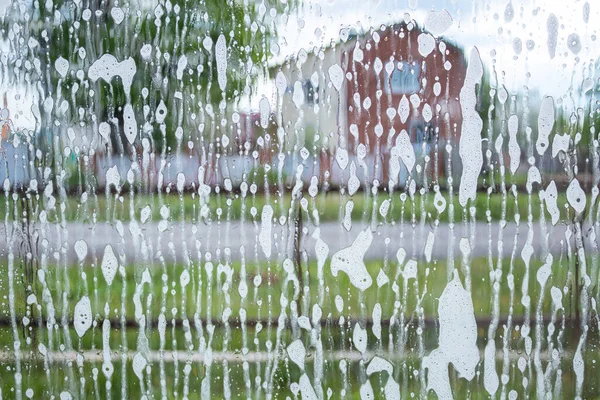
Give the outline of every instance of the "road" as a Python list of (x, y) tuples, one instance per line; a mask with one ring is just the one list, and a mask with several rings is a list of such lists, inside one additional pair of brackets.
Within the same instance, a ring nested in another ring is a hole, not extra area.
[[(358, 362), (364, 360), (371, 360), (376, 356), (382, 357), (389, 361), (401, 361), (413, 358), (419, 358), (416, 354), (395, 352), (377, 352), (368, 351), (363, 354), (355, 350), (336, 351), (324, 351), (325, 360), (334, 361), (345, 360), (351, 362)], [(151, 363), (158, 363), (162, 361), (166, 363), (183, 362), (204, 363), (206, 353), (197, 351), (189, 352), (184, 348), (178, 351), (166, 350), (162, 352), (156, 351), (150, 351), (146, 353), (147, 361)], [(235, 351), (217, 351), (213, 350), (211, 354), (211, 361), (220, 363), (226, 361), (231, 364), (237, 364), (245, 362), (256, 363), (265, 363), (273, 360), (275, 353), (251, 351), (245, 355)], [(99, 350), (88, 351), (77, 352), (73, 351), (53, 352), (46, 353), (47, 359), (50, 364), (64, 364), (68, 362), (75, 364), (79, 356), (83, 356), (83, 361), (99, 363), (105, 361), (105, 355)], [(116, 362), (122, 361), (124, 356), (130, 363), (134, 359), (136, 352), (130, 351), (125, 353), (114, 351), (109, 354), (111, 361)], [(0, 361), (7, 363), (14, 362), (14, 354), (10, 352), (0, 352)], [(29, 362), (34, 361), (40, 361), (38, 354), (24, 353), (21, 359)], [(516, 362), (522, 356), (522, 352), (511, 350), (509, 354), (509, 359)], [(546, 351), (541, 351), (540, 360), (547, 361), (552, 356)], [(497, 361), (502, 361), (505, 353), (499, 349), (495, 353)], [(305, 360), (307, 364), (315, 361), (314, 353), (308, 353)], [(563, 358), (568, 359), (574, 356), (571, 351), (563, 351)], [(480, 349), (480, 357), (484, 358), (484, 352)]]
[[(86, 246), (79, 245), (79, 249), (87, 247), (86, 258), (97, 256), (101, 258), (107, 245), (111, 245), (116, 255), (124, 258), (127, 263), (147, 261), (162, 256), (166, 262), (181, 262), (185, 253), (192, 259), (205, 258), (239, 260), (243, 252), (248, 263), (256, 260), (292, 258), (297, 257), (296, 248), (295, 228), (273, 223), (270, 234), (259, 223), (233, 221), (235, 222), (206, 225), (202, 223), (196, 225), (175, 223), (163, 227), (159, 223), (135, 224), (120, 224), (100, 223), (96, 225), (77, 223), (67, 223), (63, 229), (57, 224), (31, 226), (31, 235), (24, 235), (19, 227), (7, 226), (0, 224), (0, 259), (6, 259), (11, 245), (16, 258), (25, 255), (29, 250), (27, 238), (31, 238), (33, 257), (40, 257), (44, 252), (50, 258), (67, 256), (69, 263), (76, 264), (78, 259), (75, 249), (76, 242), (83, 240)], [(501, 253), (503, 257), (510, 257), (514, 249), (518, 258), (531, 231), (533, 258), (544, 256), (544, 247), (557, 257), (561, 251), (568, 251), (566, 236), (570, 237), (571, 252), (575, 248), (574, 231), (563, 223), (553, 227), (550, 223), (545, 224), (547, 241), (541, 240), (545, 236), (540, 222), (533, 222), (530, 230), (527, 224), (508, 223), (501, 230), (499, 222), (466, 224), (460, 223), (453, 227), (448, 224), (441, 224), (436, 228), (430, 225), (382, 225), (371, 227), (367, 224), (354, 222), (349, 232), (339, 223), (329, 222), (321, 225), (318, 229), (314, 226), (306, 226), (300, 240), (300, 247), (311, 259), (315, 257), (315, 233), (320, 232), (320, 237), (329, 247), (329, 258), (338, 250), (351, 245), (361, 231), (371, 229), (373, 233), (371, 242), (364, 255), (364, 259), (388, 259), (395, 261), (398, 249), (402, 247), (409, 258), (443, 260), (449, 258), (459, 259), (465, 251), (472, 257), (488, 256), (491, 252), (493, 259)], [(586, 252), (593, 248), (589, 226), (583, 229)], [(270, 248), (271, 254), (267, 257)]]

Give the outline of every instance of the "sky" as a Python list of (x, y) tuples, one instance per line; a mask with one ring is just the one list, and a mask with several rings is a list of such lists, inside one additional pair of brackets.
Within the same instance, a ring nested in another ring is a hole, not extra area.
[[(588, 8), (585, 0), (557, 1), (433, 0), (306, 0), (295, 16), (279, 25), (281, 48), (278, 58), (297, 53), (300, 48), (308, 49), (339, 40), (340, 29), (350, 26), (374, 27), (403, 20), (407, 13), (419, 24), (423, 23), (429, 11), (446, 9), (454, 21), (443, 36), (463, 46), (467, 55), (473, 46), (477, 47), (484, 62), (488, 68), (495, 67), (507, 89), (513, 92), (521, 90), (524, 86), (543, 95), (551, 95), (559, 98), (579, 93), (585, 68), (595, 61), (599, 51), (596, 26), (600, 26), (600, 5), (588, 0)], [(548, 49), (548, 19), (551, 14), (555, 15), (559, 25), (555, 58), (551, 58)], [(575, 39), (579, 37), (579, 51), (575, 42), (569, 50), (568, 39)], [(584, 18), (586, 8), (588, 17)]]

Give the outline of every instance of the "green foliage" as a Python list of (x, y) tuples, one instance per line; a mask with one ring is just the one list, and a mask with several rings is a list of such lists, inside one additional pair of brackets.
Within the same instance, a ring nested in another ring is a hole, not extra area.
[[(213, 115), (224, 108), (223, 100), (231, 104), (239, 100), (240, 96), (251, 91), (253, 80), (262, 73), (276, 30), (271, 8), (279, 15), (287, 12), (295, 6), (294, 2), (283, 3), (277, 0), (255, 1), (213, 0), (182, 0), (162, 1), (152, 10), (143, 3), (108, 0), (77, 1), (65, 0), (46, 2), (35, 0), (29, 18), (23, 18), (16, 3), (12, 5), (2, 24), (6, 33), (17, 20), (24, 26), (23, 33), (26, 45), (30, 37), (40, 44), (28, 49), (32, 60), (39, 59), (40, 69), (32, 72), (32, 81), (40, 83), (43, 93), (40, 102), (53, 95), (55, 102), (62, 97), (72, 101), (70, 110), (85, 109), (85, 123), (89, 126), (104, 121), (110, 122), (123, 132), (123, 108), (126, 103), (125, 91), (120, 78), (93, 83), (77, 75), (78, 70), (86, 72), (93, 62), (105, 54), (112, 54), (119, 62), (133, 57), (137, 68), (131, 89), (131, 100), (138, 122), (138, 127), (152, 138), (155, 150), (160, 150), (163, 145), (174, 146), (176, 128), (184, 128), (197, 138), (202, 137), (208, 129), (202, 120), (203, 114)], [(227, 84), (224, 91), (219, 86), (215, 58), (215, 44), (221, 35), (225, 38), (227, 51)], [(166, 141), (152, 114), (163, 100), (168, 110), (164, 128)], [(69, 74), (62, 80), (54, 67), (60, 56), (70, 63)], [(112, 147), (120, 152), (127, 143), (123, 134), (114, 135), (117, 130), (113, 129)], [(81, 114), (71, 111), (68, 116), (61, 116), (67, 124), (81, 123)], [(182, 79), (177, 78), (178, 64), (184, 55), (187, 60)], [(42, 115), (43, 125), (50, 126), (57, 115)], [(151, 56), (145, 59), (141, 53), (142, 47), (150, 45)], [(123, 21), (112, 16), (119, 10), (123, 11)], [(80, 87), (74, 94), (69, 93), (75, 84)], [(144, 112), (145, 107), (150, 111), (149, 115)]]

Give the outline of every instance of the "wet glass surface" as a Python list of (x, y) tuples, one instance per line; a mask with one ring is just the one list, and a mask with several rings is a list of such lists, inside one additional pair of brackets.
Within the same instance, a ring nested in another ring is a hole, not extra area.
[(0, 359), (0, 394), (7, 398), (162, 398), (398, 399), (403, 398), (599, 398), (599, 260), (598, 246), (600, 162), (597, 28), (600, 10), (594, 2), (387, 0), (150, 0), (4, 0), (0, 31), (0, 183)]

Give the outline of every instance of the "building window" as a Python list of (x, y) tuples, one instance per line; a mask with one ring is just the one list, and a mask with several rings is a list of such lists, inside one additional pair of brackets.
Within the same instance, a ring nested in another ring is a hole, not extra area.
[(318, 86), (314, 86), (311, 80), (307, 80), (304, 84), (303, 87), (304, 85), (305, 100), (307, 104), (315, 104), (319, 102), (318, 95)]
[(398, 95), (413, 94), (418, 92), (420, 87), (419, 81), (421, 69), (419, 64), (404, 62), (398, 62), (396, 68), (392, 71), (391, 76), (386, 72), (385, 76), (386, 80), (385, 89), (386, 93), (390, 93), (394, 95)]

